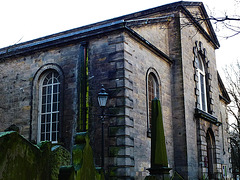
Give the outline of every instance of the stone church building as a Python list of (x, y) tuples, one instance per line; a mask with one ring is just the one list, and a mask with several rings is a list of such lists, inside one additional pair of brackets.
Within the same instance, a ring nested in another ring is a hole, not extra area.
[(222, 81), (217, 71), (215, 52), (220, 46), (203, 4), (199, 2), (188, 2), (180, 1), (89, 25), (51, 35), (19, 44), (0, 49), (0, 132), (15, 124), (20, 130), (20, 134), (34, 143), (48, 140), (64, 146), (70, 151), (73, 145), (75, 132), (88, 131), (90, 136), (96, 166), (101, 166), (101, 109), (98, 104), (97, 97), (102, 84), (109, 95), (106, 110), (104, 129), (105, 145), (104, 149), (105, 163), (105, 168), (112, 179), (140, 179), (149, 174), (147, 170), (150, 166), (151, 140), (151, 100), (156, 97), (161, 101), (164, 126), (165, 140), (171, 176), (178, 174), (185, 179), (198, 179), (202, 178), (217, 179), (231, 177), (231, 169), (226, 107), (230, 100)]

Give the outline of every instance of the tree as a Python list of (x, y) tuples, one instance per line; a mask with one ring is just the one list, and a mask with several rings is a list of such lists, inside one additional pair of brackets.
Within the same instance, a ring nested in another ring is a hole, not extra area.
[(235, 175), (240, 173), (240, 63), (238, 60), (236, 63), (228, 65), (225, 69), (226, 81), (227, 89), (229, 96), (230, 94), (231, 102), (227, 108), (229, 115), (229, 119), (231, 123), (229, 123), (230, 127), (230, 142), (231, 148), (232, 164), (233, 174), (236, 174)]
[(224, 8), (219, 2), (220, 6), (218, 5), (215, 5), (220, 7), (222, 7), (217, 10), (214, 8), (209, 9), (207, 5), (206, 5), (209, 12), (209, 18), (211, 21), (218, 36), (226, 39), (233, 37), (240, 34), (240, 13), (239, 15), (240, 1), (238, 0), (231, 0), (226, 4), (224, 1)]

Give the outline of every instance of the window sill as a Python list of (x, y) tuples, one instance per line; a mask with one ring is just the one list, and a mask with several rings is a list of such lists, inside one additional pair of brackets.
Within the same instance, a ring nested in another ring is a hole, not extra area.
[(195, 110), (195, 116), (196, 118), (200, 118), (205, 120), (216, 125), (216, 126), (220, 126), (222, 123), (218, 121), (218, 119), (212, 115), (208, 113), (197, 108)]

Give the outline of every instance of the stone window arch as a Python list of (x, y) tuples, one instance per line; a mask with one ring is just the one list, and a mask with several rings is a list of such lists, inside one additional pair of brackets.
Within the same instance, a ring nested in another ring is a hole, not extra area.
[(152, 104), (152, 100), (155, 98), (161, 99), (160, 98), (160, 80), (159, 76), (157, 72), (154, 68), (149, 68), (148, 72), (147, 70), (146, 83), (146, 91), (147, 96), (146, 100), (147, 108), (147, 135), (150, 136), (151, 136), (151, 117), (152, 107), (151, 109)]
[(36, 73), (33, 80), (32, 92), (32, 108), (31, 131), (31, 140), (35, 142), (39, 142), (47, 140), (55, 143), (59, 142), (61, 134), (61, 123), (63, 119), (63, 93), (64, 77), (62, 69), (56, 64), (46, 64), (39, 69)]

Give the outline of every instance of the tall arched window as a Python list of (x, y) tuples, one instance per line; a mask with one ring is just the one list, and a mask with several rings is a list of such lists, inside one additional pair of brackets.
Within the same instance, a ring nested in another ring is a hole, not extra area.
[(159, 84), (157, 79), (154, 73), (149, 73), (147, 81), (147, 90), (148, 94), (147, 92), (148, 97), (147, 101), (148, 105), (148, 132), (152, 131), (151, 130), (151, 121), (152, 105), (152, 101), (154, 98), (158, 98), (159, 100)]
[(214, 166), (216, 163), (216, 153), (215, 140), (214, 135), (211, 129), (210, 128), (207, 132), (206, 136), (207, 148), (207, 152), (208, 172), (209, 179), (213, 179), (215, 178), (214, 175)]
[(58, 142), (59, 132), (59, 117), (60, 89), (60, 77), (58, 72), (54, 70), (50, 70), (43, 74), (40, 80), (39, 87), (39, 99), (38, 120), (38, 134), (37, 138), (38, 142), (43, 141), (47, 141), (45, 140), (51, 141), (54, 143)]
[(206, 79), (205, 79), (206, 77), (204, 65), (202, 60), (200, 56), (201, 55), (199, 55), (195, 57), (196, 67), (196, 71), (198, 79), (197, 84), (199, 92), (199, 99), (200, 109), (207, 112), (207, 102), (206, 85)]

